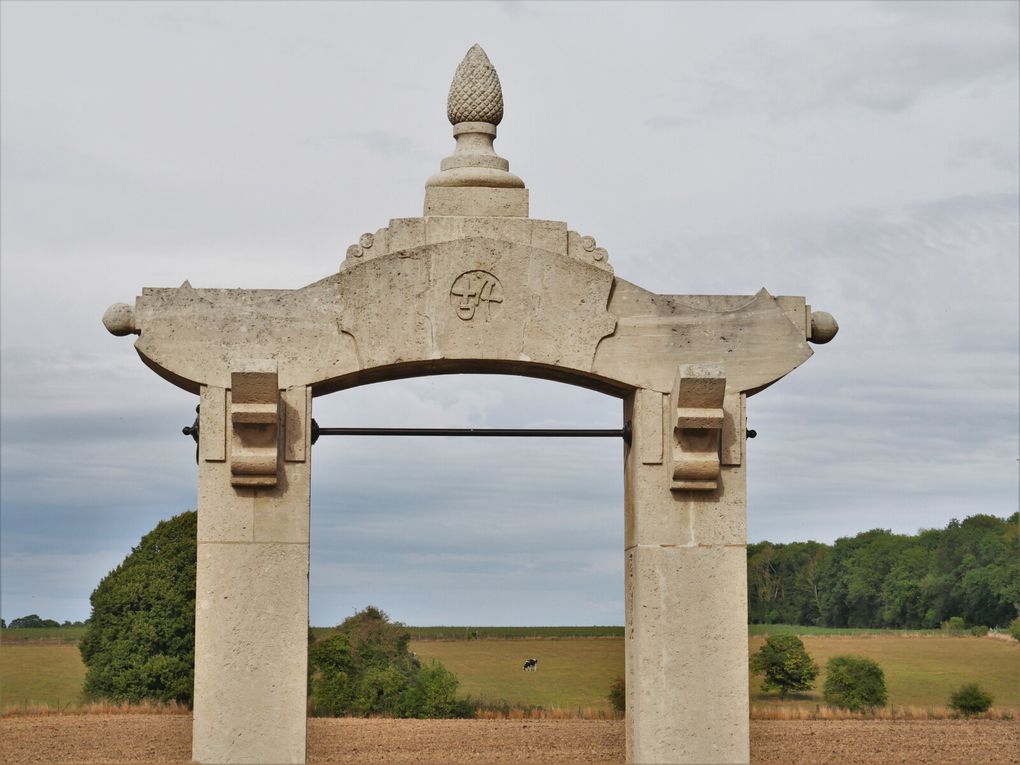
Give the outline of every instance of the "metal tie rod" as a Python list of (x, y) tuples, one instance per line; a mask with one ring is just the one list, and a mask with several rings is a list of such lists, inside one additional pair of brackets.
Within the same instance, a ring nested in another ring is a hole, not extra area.
[(622, 438), (628, 445), (631, 440), (631, 426), (628, 421), (621, 429), (521, 429), (499, 428), (387, 428), (343, 427), (320, 427), (313, 418), (312, 423), (312, 444), (316, 442), (320, 436), (407, 436), (430, 437), (442, 436), (465, 437), (513, 437)]

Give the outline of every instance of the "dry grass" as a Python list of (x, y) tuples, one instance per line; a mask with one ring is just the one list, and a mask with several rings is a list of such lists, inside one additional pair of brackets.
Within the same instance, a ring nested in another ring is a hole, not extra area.
[(600, 708), (560, 708), (546, 709), (535, 707), (515, 707), (503, 708), (491, 707), (478, 710), (474, 719), (497, 720), (503, 719), (516, 720), (619, 720), (624, 718), (622, 713)]
[(191, 711), (187, 706), (176, 702), (161, 703), (149, 702), (131, 703), (93, 702), (84, 704), (69, 704), (59, 707), (43, 704), (8, 705), (0, 712), (0, 716), (7, 717), (65, 715), (135, 715), (142, 714), (153, 715), (190, 715)]
[[(895, 705), (857, 712), (825, 705), (817, 705), (813, 708), (774, 704), (753, 704), (751, 708), (751, 719), (758, 720), (938, 720), (963, 719), (962, 715), (949, 707), (939, 706), (903, 706)], [(993, 707), (987, 712), (974, 718), (997, 720), (1011, 720), (1020, 719), (1020, 707)]]

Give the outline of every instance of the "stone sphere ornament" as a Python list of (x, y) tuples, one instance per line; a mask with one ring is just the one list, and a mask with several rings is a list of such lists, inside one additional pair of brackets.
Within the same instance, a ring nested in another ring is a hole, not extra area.
[(102, 321), (106, 329), (112, 334), (116, 336), (124, 336), (132, 334), (136, 331), (134, 319), (134, 307), (125, 303), (115, 303), (108, 308), (103, 315)]

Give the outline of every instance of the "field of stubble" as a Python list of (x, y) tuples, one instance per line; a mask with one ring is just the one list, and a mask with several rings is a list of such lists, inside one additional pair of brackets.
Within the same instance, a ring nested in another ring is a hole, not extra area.
[[(339, 763), (365, 765), (385, 765), (540, 763), (547, 765), (623, 763), (624, 753), (623, 721), (547, 720), (460, 720), (309, 719), (308, 763)], [(772, 765), (796, 763), (856, 765), (895, 763), (942, 763), (955, 765), (1020, 763), (1020, 722), (1013, 720), (827, 721), (751, 721), (751, 762)], [(188, 763), (190, 758), (191, 718), (187, 715), (51, 715), (0, 718), (0, 762), (10, 765), (89, 763)]]

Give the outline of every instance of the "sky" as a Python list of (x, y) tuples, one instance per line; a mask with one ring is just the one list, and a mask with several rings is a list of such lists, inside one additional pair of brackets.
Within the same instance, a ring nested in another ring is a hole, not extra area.
[[(194, 444), (179, 431), (193, 420), (196, 398), (149, 372), (126, 339), (109, 336), (99, 320), (110, 303), (131, 302), (144, 286), (298, 288), (336, 272), (348, 245), (394, 218), (421, 215), (425, 181), (454, 147), (444, 105), (453, 71), (471, 44), (481, 43), (501, 77), (506, 107), (496, 148), (530, 189), (531, 217), (562, 221), (606, 247), (617, 276), (660, 294), (798, 294), (839, 320), (840, 334), (788, 377), (749, 400), (748, 523), (750, 541), (834, 540), (876, 527), (908, 534), (981, 512), (1007, 517), (1018, 504), (1020, 165), (1018, 3), (309, 3), (1, 3), (0, 14), (0, 612), (6, 620), (34, 612), (61, 621), (87, 618), (91, 590), (159, 520), (196, 507)], [(310, 621), (330, 626), (371, 602), (408, 624), (623, 624), (622, 444), (614, 440), (330, 439), (316, 444), (313, 469)], [(443, 376), (372, 385), (315, 399), (314, 416), (324, 426), (620, 427), (621, 401), (572, 386), (515, 377)]]

